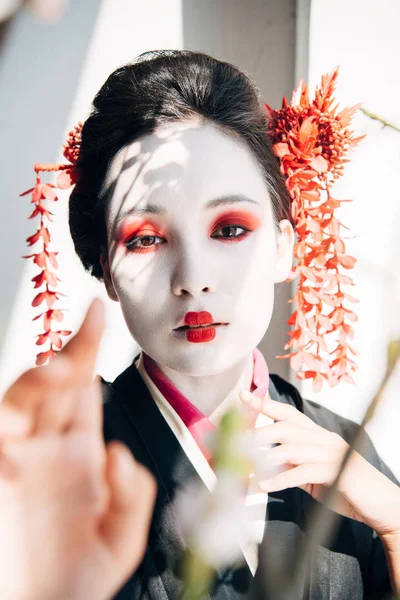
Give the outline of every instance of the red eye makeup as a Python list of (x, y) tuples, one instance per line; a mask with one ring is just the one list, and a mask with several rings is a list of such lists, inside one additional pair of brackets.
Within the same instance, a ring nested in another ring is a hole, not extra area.
[(119, 243), (125, 246), (128, 250), (138, 252), (146, 252), (153, 251), (160, 244), (141, 245), (143, 237), (147, 242), (154, 238), (162, 238), (165, 234), (163, 230), (149, 218), (134, 217), (126, 220), (121, 226), (118, 233), (118, 239)]
[[(119, 243), (124, 246), (130, 252), (136, 252), (138, 253), (155, 251), (159, 245), (166, 242), (166, 231), (158, 224), (148, 217), (132, 217), (126, 219), (119, 228), (118, 237)], [(208, 231), (209, 237), (228, 243), (239, 242), (261, 226), (261, 220), (255, 214), (245, 210), (230, 210), (219, 214), (214, 220)], [(241, 229), (244, 231), (236, 235), (215, 235), (215, 233), (224, 229)], [(156, 242), (157, 239), (162, 241)]]
[(214, 232), (224, 228), (243, 228), (246, 233), (233, 237), (228, 236), (224, 239), (217, 237), (223, 241), (231, 242), (240, 241), (241, 238), (247, 237), (247, 234), (259, 228), (261, 224), (260, 220), (257, 216), (250, 212), (245, 210), (230, 210), (229, 212), (225, 212), (217, 216), (210, 229), (209, 234), (211, 236)]
[(165, 234), (161, 227), (148, 218), (134, 217), (130, 218), (123, 222), (119, 230), (119, 241), (123, 243), (129, 238), (134, 236), (145, 235), (155, 235), (160, 236)]

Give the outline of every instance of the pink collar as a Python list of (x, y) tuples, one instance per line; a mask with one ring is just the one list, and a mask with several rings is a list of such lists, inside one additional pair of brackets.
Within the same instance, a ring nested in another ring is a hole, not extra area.
[[(210, 453), (207, 449), (202, 441), (207, 433), (215, 430), (214, 426), (204, 414), (196, 407), (191, 403), (189, 399), (178, 390), (169, 379), (158, 367), (152, 358), (142, 351), (143, 361), (145, 369), (147, 373), (162, 394), (179, 416), (188, 428), (199, 447), (208, 461), (211, 457)], [(258, 396), (263, 398), (266, 394), (268, 390), (269, 380), (269, 371), (265, 360), (261, 352), (256, 348), (252, 352), (254, 364), (251, 391)]]

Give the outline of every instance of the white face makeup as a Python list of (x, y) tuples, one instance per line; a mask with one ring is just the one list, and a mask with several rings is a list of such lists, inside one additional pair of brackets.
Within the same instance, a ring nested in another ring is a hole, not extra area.
[[(120, 151), (112, 163), (107, 178), (107, 188), (111, 189), (106, 216), (109, 246), (108, 266), (102, 262), (109, 296), (120, 302), (128, 328), (136, 341), (158, 364), (184, 375), (214, 375), (241, 363), (260, 342), (270, 322), (274, 299), (274, 283), (286, 279), (292, 263), (293, 229), (288, 221), (281, 221), (282, 234), (278, 237), (274, 227), (270, 197), (258, 164), (249, 149), (211, 124), (193, 121), (170, 124), (143, 138)], [(191, 311), (211, 313), (213, 323), (227, 324), (215, 328), (213, 340), (206, 336), (198, 343), (188, 340), (188, 334), (174, 330), (184, 324), (185, 315)]]

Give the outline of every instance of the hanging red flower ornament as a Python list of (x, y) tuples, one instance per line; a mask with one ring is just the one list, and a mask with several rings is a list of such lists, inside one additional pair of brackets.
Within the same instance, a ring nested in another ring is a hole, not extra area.
[[(38, 251), (23, 258), (31, 258), (40, 269), (39, 273), (31, 279), (35, 289), (39, 290), (32, 302), (33, 307), (43, 306), (47, 308), (32, 320), (43, 318), (44, 331), (37, 336), (36, 345), (41, 346), (48, 344), (48, 349), (37, 354), (36, 365), (43, 365), (61, 349), (63, 337), (70, 335), (71, 331), (58, 328), (54, 329), (52, 325), (54, 322), (61, 323), (65, 317), (62, 310), (54, 306), (63, 294), (58, 290), (59, 279), (55, 273), (58, 268), (57, 253), (50, 248), (51, 240), (49, 225), (52, 221), (53, 214), (46, 203), (58, 201), (57, 190), (66, 190), (76, 182), (76, 175), (75, 164), (78, 157), (80, 144), (82, 123), (78, 123), (69, 134), (67, 141), (64, 145), (64, 157), (70, 162), (66, 164), (35, 164), (34, 168), (36, 175), (36, 186), (22, 193), (21, 197), (32, 193), (32, 202), (35, 206), (29, 218), (39, 217), (39, 226), (37, 231), (26, 239), (28, 246), (39, 246)], [(60, 171), (56, 179), (56, 184), (41, 182), (40, 172), (51, 172)]]
[[(335, 215), (335, 210), (345, 201), (332, 198), (330, 190), (335, 180), (342, 174), (349, 150), (365, 136), (357, 137), (347, 128), (361, 104), (339, 111), (333, 97), (338, 74), (338, 67), (332, 74), (323, 76), (320, 87), (316, 90), (314, 99), (310, 102), (306, 85), (302, 80), (293, 95), (290, 106), (284, 97), (281, 110), (275, 110), (265, 105), (268, 118), (268, 132), (273, 144), (273, 151), (280, 160), (280, 168), (286, 179), (286, 183), (292, 199), (291, 211), (297, 237), (293, 253), (298, 260), (287, 281), (300, 277), (296, 292), (289, 302), (296, 302), (296, 308), (287, 322), (294, 328), (287, 334), (291, 337), (284, 349), (292, 348), (296, 351), (276, 358), (289, 358), (298, 379), (313, 379), (313, 392), (319, 392), (326, 381), (331, 387), (343, 380), (354, 384), (353, 374), (357, 366), (351, 355), (358, 354), (348, 341), (354, 337), (353, 323), (358, 320), (357, 315), (345, 304), (359, 301), (343, 291), (343, 286), (355, 284), (351, 278), (341, 272), (341, 268), (351, 270), (357, 259), (346, 254), (346, 247), (341, 235), (341, 227), (348, 229)], [(333, 348), (328, 346), (328, 340), (332, 340)], [(299, 371), (304, 364), (305, 370)]]

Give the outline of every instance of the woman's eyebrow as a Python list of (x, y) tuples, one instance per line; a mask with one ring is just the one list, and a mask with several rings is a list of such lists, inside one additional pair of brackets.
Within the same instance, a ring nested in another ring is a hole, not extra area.
[(254, 204), (259, 205), (259, 203), (252, 199), (246, 196), (241, 194), (235, 195), (229, 195), (220, 197), (216, 199), (210, 201), (205, 204), (205, 208), (207, 209), (222, 205), (238, 203), (239, 202), (246, 202)]
[[(133, 207), (118, 216), (117, 221), (117, 225), (128, 216), (139, 216), (145, 214), (153, 214), (164, 215), (168, 212), (165, 208), (152, 204), (147, 204), (146, 206), (140, 207)], [(204, 207), (206, 209), (214, 208), (218, 206), (238, 203), (245, 202), (259, 205), (259, 203), (252, 199), (244, 195), (239, 194), (237, 195), (232, 195), (222, 196), (206, 203)]]

